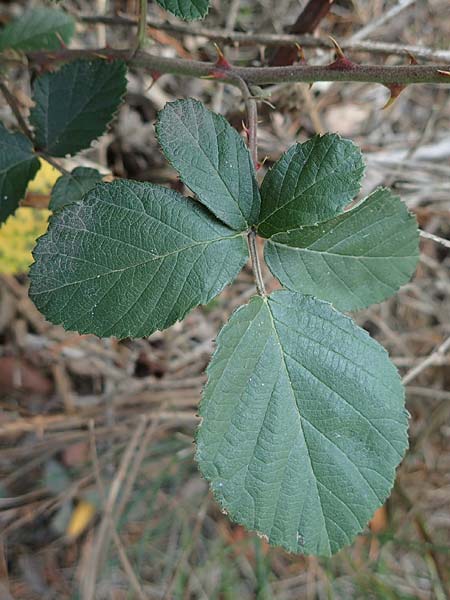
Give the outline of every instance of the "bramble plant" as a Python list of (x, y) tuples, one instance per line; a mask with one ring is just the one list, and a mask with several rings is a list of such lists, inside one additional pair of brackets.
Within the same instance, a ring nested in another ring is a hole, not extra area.
[[(415, 218), (391, 191), (381, 187), (348, 209), (359, 191), (365, 165), (359, 148), (334, 133), (317, 136), (286, 151), (258, 185), (255, 166), (255, 99), (250, 96), (243, 70), (235, 69), (221, 58), (209, 73), (241, 87), (248, 110), (250, 151), (240, 134), (220, 115), (211, 112), (200, 102), (191, 98), (168, 103), (157, 116), (156, 135), (166, 157), (195, 198), (155, 184), (124, 180), (102, 183), (99, 171), (80, 167), (63, 174), (53, 189), (50, 206), (54, 212), (46, 234), (38, 240), (30, 273), (30, 297), (49, 321), (79, 332), (120, 338), (148, 336), (172, 325), (194, 307), (208, 303), (235, 278), (251, 256), (258, 294), (233, 314), (219, 334), (200, 408), (201, 421), (196, 438), (198, 464), (220, 505), (230, 518), (292, 552), (328, 556), (351, 542), (389, 495), (398, 465), (406, 451), (408, 418), (401, 381), (385, 350), (341, 311), (352, 311), (386, 299), (410, 279), (417, 265), (419, 232)], [(23, 133), (13, 133), (0, 125), (0, 215), (2, 222), (13, 214), (39, 167), (38, 156), (50, 159), (78, 153), (106, 130), (126, 91), (126, 62), (110, 59), (74, 60), (55, 71), (39, 75), (34, 82), (30, 127), (15, 110)], [(48, 18), (5, 27), (0, 45), (23, 51), (54, 50), (54, 31), (67, 42), (73, 33), (70, 20), (60, 17), (50, 34)], [(201, 18), (207, 11), (208, 1), (157, 2), (183, 18)], [(273, 275), (285, 289), (266, 294), (256, 238), (265, 240), (264, 259)], [(166, 60), (167, 73), (180, 68)], [(195, 64), (193, 75), (204, 74)], [(360, 71), (352, 66), (350, 78)]]

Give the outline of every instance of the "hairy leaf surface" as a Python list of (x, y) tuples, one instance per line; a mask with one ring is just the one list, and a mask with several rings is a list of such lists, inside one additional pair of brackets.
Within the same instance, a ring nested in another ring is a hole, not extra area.
[(395, 293), (401, 286), (409, 281), (416, 267), (419, 256), (419, 234), (416, 220), (401, 200), (386, 189), (379, 189), (354, 208), (331, 220), (311, 227), (305, 227), (274, 235), (266, 244), (265, 259), (271, 271), (285, 287), (330, 301), (340, 310), (355, 310), (383, 300)]
[(168, 160), (179, 173), (181, 179), (218, 218), (232, 228), (241, 232), (257, 222), (260, 206), (260, 198), (255, 176), (255, 172), (249, 152), (238, 132), (221, 116), (206, 109), (203, 104), (193, 99), (169, 102), (159, 114), (156, 129), (159, 142)]
[(9, 49), (19, 50), (28, 52), (42, 50), (58, 50), (61, 46), (61, 39), (64, 43), (68, 44), (72, 38), (75, 30), (75, 21), (72, 16), (61, 10), (42, 7), (44, 8), (29, 9), (21, 16), (7, 24), (0, 32), (0, 50)]
[(106, 184), (97, 184), (79, 203), (69, 204), (52, 217), (48, 232), (39, 240), (34, 252), (35, 263), (30, 272), (31, 282), (30, 295), (41, 312), (52, 322), (82, 333), (94, 333), (100, 336), (133, 337), (147, 336), (158, 329), (164, 329), (183, 317), (194, 306), (208, 302), (233, 280), (247, 259), (247, 250), (244, 238), (215, 220), (201, 206), (173, 191), (153, 184), (119, 180)]
[(327, 134), (323, 136), (316, 136), (304, 143), (292, 146), (267, 173), (261, 186), (261, 211), (258, 229), (258, 233), (264, 237), (269, 237), (276, 233), (285, 232), (298, 227), (315, 224), (326, 220), (340, 213), (359, 191), (361, 178), (364, 172), (364, 165), (360, 149), (349, 140), (343, 139), (338, 134)]
[(404, 392), (397, 372), (384, 349), (350, 319), (334, 310), (328, 303), (291, 291), (279, 291), (264, 299), (257, 297), (235, 312), (218, 337), (217, 349), (208, 370), (208, 379), (200, 409), (202, 420), (197, 437), (197, 457), (201, 471), (210, 482), (216, 498), (232, 519), (266, 536), (271, 544), (280, 545), (290, 551), (308, 554), (330, 555), (351, 542), (386, 498), (393, 484), (395, 472), (407, 445), (407, 413), (404, 406)]
[(156, 0), (159, 5), (167, 11), (180, 18), (186, 20), (195, 20), (204, 18), (209, 10), (210, 0)]
[(34, 154), (31, 142), (22, 133), (10, 133), (0, 122), (0, 223), (2, 223), (17, 209), (19, 202), (24, 196), (29, 181), (33, 179), (40, 166), (39, 161)]
[(98, 183), (102, 180), (102, 175), (95, 169), (84, 167), (76, 167), (70, 174), (59, 177), (52, 191), (49, 208), (53, 211), (71, 203), (76, 202), (81, 200), (82, 196)]
[(115, 113), (126, 90), (126, 67), (124, 62), (100, 60), (92, 61), (79, 60), (64, 66), (55, 73), (47, 73), (36, 79), (33, 90), (33, 98), (36, 104), (30, 115), (30, 120), (36, 131), (36, 142), (39, 148), (46, 150), (51, 155), (61, 157), (89, 147), (92, 141), (104, 133)]

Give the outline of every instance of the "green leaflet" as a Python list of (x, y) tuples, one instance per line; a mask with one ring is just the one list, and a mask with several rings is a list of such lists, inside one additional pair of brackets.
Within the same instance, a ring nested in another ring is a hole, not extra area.
[(210, 0), (156, 0), (161, 7), (179, 18), (190, 21), (204, 18), (209, 10)]
[(30, 120), (36, 131), (36, 145), (52, 155), (62, 157), (86, 148), (98, 137), (103, 134), (118, 108), (126, 89), (126, 64), (122, 61), (111, 62), (104, 60), (89, 61), (79, 60), (72, 63), (67, 64), (54, 73), (47, 73), (36, 79), (33, 90), (33, 98), (36, 104), (31, 111)]
[(51, 211), (61, 208), (67, 204), (80, 201), (84, 194), (102, 180), (102, 175), (95, 169), (83, 167), (76, 167), (70, 174), (61, 176), (56, 182), (53, 188), (49, 207)]
[(31, 142), (22, 133), (10, 133), (0, 122), (0, 223), (3, 223), (17, 209), (19, 202), (24, 196), (28, 183), (32, 180), (39, 169), (40, 165), (38, 160), (34, 154)]
[(216, 498), (232, 519), (267, 537), (271, 544), (280, 545), (289, 551), (307, 554), (330, 555), (351, 542), (387, 497), (394, 481), (395, 471), (407, 446), (407, 415), (404, 405), (404, 392), (397, 372), (384, 349), (350, 319), (337, 312), (327, 303), (298, 293), (279, 291), (264, 299), (257, 297), (235, 312), (218, 337), (217, 349), (208, 370), (208, 379), (200, 409), (202, 420), (197, 436), (197, 458), (201, 471), (210, 482)]
[(23, 15), (9, 23), (0, 31), (0, 51), (7, 49), (13, 49), (28, 52), (42, 50), (58, 50), (61, 46), (61, 39), (64, 43), (68, 44), (72, 38), (75, 30), (75, 21), (72, 16), (59, 9), (43, 8), (37, 8), (35, 9), (28, 9)]
[(183, 317), (194, 306), (207, 303), (235, 278), (247, 259), (246, 244), (244, 238), (218, 222), (192, 201), (171, 190), (153, 184), (119, 180), (107, 184), (97, 184), (79, 203), (69, 204), (51, 218), (48, 232), (40, 238), (33, 253), (35, 260), (30, 272), (31, 284), (30, 295), (38, 308), (51, 322), (82, 333), (94, 333), (100, 336), (140, 337), (149, 335), (158, 329), (164, 329)]
[(359, 191), (361, 178), (364, 172), (364, 164), (360, 150), (350, 140), (342, 139), (338, 134), (327, 134), (322, 137), (318, 135), (302, 144), (297, 144), (290, 148), (268, 172), (263, 181), (261, 189), (261, 212), (257, 233), (264, 237), (269, 237), (273, 234), (324, 221), (340, 213)]
[(383, 300), (395, 293), (401, 286), (409, 281), (416, 267), (419, 257), (419, 235), (416, 219), (407, 209), (404, 203), (387, 189), (379, 189), (353, 209), (329, 221), (310, 227), (305, 227), (274, 235), (266, 244), (265, 259), (274, 276), (287, 288), (315, 296), (331, 302), (340, 310), (355, 310)]
[(257, 222), (260, 206), (260, 198), (251, 157), (240, 135), (223, 117), (206, 109), (203, 104), (193, 99), (169, 102), (159, 114), (156, 129), (159, 142), (167, 159), (179, 173), (181, 179), (213, 213), (218, 218), (232, 228), (241, 232)]

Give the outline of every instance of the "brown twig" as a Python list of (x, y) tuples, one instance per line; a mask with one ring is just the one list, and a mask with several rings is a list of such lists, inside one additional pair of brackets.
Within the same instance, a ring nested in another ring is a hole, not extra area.
[[(314, 48), (333, 49), (331, 42), (327, 39), (301, 34), (282, 34), (229, 31), (225, 29), (212, 29), (180, 23), (172, 23), (159, 20), (148, 19), (147, 24), (155, 29), (176, 33), (202, 37), (227, 45), (251, 46), (256, 45), (271, 46), (300, 45), (306, 48)], [(418, 58), (437, 61), (450, 61), (450, 51), (443, 49), (432, 49), (418, 45), (404, 45), (383, 42), (363, 40), (363, 41), (343, 40), (340, 45), (344, 51), (365, 52), (375, 54), (404, 56), (409, 52)], [(137, 26), (137, 20), (129, 17), (121, 16), (83, 16), (79, 20), (88, 23), (102, 23), (114, 26), (124, 26), (128, 27)]]
[(16, 100), (15, 96), (10, 92), (8, 88), (4, 82), (0, 81), (0, 90), (11, 109), (23, 133), (31, 140), (33, 140), (33, 135), (25, 120), (22, 115)]

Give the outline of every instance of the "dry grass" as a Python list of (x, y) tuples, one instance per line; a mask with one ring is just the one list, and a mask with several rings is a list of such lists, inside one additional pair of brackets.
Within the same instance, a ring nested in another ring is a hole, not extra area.
[[(327, 560), (287, 555), (229, 523), (211, 499), (195, 467), (193, 442), (197, 407), (216, 332), (232, 311), (255, 291), (248, 269), (210, 305), (193, 311), (182, 323), (144, 340), (118, 341), (68, 333), (45, 322), (28, 298), (26, 277), (1, 276), (0, 293), (0, 597), (20, 600), (90, 598), (271, 599), (396, 599), (445, 600), (450, 594), (449, 556), (450, 552), (450, 386), (450, 250), (426, 237), (421, 242), (421, 260), (415, 278), (393, 299), (357, 314), (355, 319), (386, 347), (406, 380), (411, 448), (403, 462), (391, 497), (372, 525), (350, 548)], [(447, 240), (450, 233), (450, 155), (448, 91), (433, 86), (408, 88), (388, 111), (380, 111), (389, 93), (379, 85), (316, 84), (312, 89), (300, 84), (270, 88), (270, 101), (276, 109), (260, 104), (259, 153), (272, 161), (295, 140), (307, 138), (316, 131), (336, 130), (360, 143), (368, 157), (366, 192), (379, 184), (392, 186), (415, 212), (422, 229)], [(150, 76), (132, 72), (127, 105), (121, 111), (115, 129), (78, 160), (107, 166), (116, 175), (175, 184), (175, 177), (157, 149), (152, 126), (156, 110), (173, 97), (196, 95), (239, 126), (243, 114), (238, 93), (217, 83), (163, 77), (149, 90)], [(450, 30), (450, 13), (447, 1), (415, 2), (377, 27), (372, 27), (396, 2), (339, 1), (320, 29), (343, 41), (368, 24), (363, 39), (446, 48)], [(242, 0), (234, 17), (238, 25), (271, 32), (294, 20), (299, 8), (291, 0)], [(165, 35), (163, 42), (173, 56), (181, 50), (197, 58), (213, 53), (212, 45), (194, 37)], [(85, 27), (79, 29), (77, 41), (86, 45), (105, 35), (110, 44), (126, 44), (131, 30)], [(256, 60), (261, 50), (247, 47), (229, 49), (229, 59)], [(67, 0), (66, 6), (79, 12), (96, 12), (92, 2)], [(210, 15), (206, 25), (224, 26), (228, 11), (222, 9)], [(24, 73), (16, 73), (15, 88), (29, 94)], [(308, 49), (309, 60), (324, 61), (331, 55)], [(1, 119), (14, 122), (6, 106), (0, 105)], [(115, 3), (122, 10), (134, 11), (134, 2)], [(4, 14), (19, 7), (17, 2), (1, 9)], [(96, 514), (87, 524), (81, 522), (90, 510)], [(403, 60), (377, 56), (374, 60)], [(266, 272), (268, 287), (275, 285)]]

